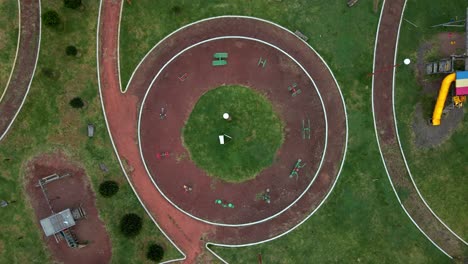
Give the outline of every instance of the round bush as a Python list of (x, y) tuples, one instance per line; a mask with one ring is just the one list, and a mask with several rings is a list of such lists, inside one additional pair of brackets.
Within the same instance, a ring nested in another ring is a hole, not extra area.
[(60, 25), (61, 21), (59, 14), (55, 11), (51, 10), (46, 12), (42, 15), (43, 22), (46, 26), (53, 27), (58, 27), (56, 26)]
[(67, 46), (66, 49), (66, 55), (71, 56), (76, 56), (78, 52), (77, 48), (75, 46), (69, 45), (71, 46)]
[(150, 244), (148, 248), (147, 255), (146, 254), (147, 258), (148, 259), (155, 262), (159, 262), (163, 259), (164, 255), (164, 251), (163, 247), (158, 244)]
[(182, 12), (182, 8), (181, 7), (176, 5), (177, 6), (173, 6), (171, 9), (172, 12), (177, 15), (181, 13)]
[(82, 3), (81, 4), (81, 0), (64, 0), (64, 6), (68, 8), (75, 9), (76, 9), (80, 7)]
[(133, 237), (137, 236), (140, 232), (142, 228), (142, 218), (136, 214), (132, 213), (123, 216), (120, 223), (120, 229), (123, 235), (127, 237)]
[(101, 183), (99, 187), (99, 193), (104, 197), (110, 197), (114, 195), (118, 192), (119, 188), (119, 186), (117, 182), (113, 181), (105, 181)]
[(76, 97), (72, 99), (69, 103), (73, 108), (82, 108), (84, 105), (84, 103), (80, 97)]

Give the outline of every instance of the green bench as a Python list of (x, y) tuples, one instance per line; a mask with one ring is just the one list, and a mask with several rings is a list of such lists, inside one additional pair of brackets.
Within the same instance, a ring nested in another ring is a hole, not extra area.
[(214, 58), (219, 59), (224, 59), (228, 58), (228, 53), (226, 53), (222, 52), (224, 53), (215, 53), (213, 56)]
[(213, 60), (212, 62), (212, 66), (220, 66), (227, 65), (227, 61), (223, 60)]

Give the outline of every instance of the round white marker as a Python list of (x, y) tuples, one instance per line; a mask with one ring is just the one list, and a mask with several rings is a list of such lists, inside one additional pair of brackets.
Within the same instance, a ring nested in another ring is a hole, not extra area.
[(407, 59), (403, 59), (405, 60), (403, 61), (405, 65), (409, 65), (411, 61), (409, 58), (405, 58)]
[(228, 113), (224, 113), (223, 116), (224, 119), (226, 120), (230, 119), (228, 118), (230, 117)]

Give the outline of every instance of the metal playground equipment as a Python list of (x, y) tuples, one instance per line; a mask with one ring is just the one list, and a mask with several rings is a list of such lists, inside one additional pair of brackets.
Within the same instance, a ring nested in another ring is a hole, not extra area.
[(305, 167), (306, 164), (301, 162), (303, 161), (300, 159), (298, 159), (296, 163), (289, 176), (291, 178), (295, 176), (297, 178), (298, 178), (300, 169), (304, 167)]
[(81, 248), (87, 245), (85, 244), (80, 244), (74, 233), (72, 232), (71, 227), (75, 226), (77, 221), (81, 219), (86, 218), (86, 213), (80, 204), (77, 208), (68, 208), (57, 213), (55, 213), (48, 197), (47, 192), (46, 185), (52, 182), (71, 176), (71, 174), (67, 173), (62, 175), (54, 174), (41, 178), (36, 186), (41, 188), (42, 192), (52, 214), (48, 217), (40, 220), (41, 226), (44, 232), (47, 237), (53, 235), (57, 243), (63, 240), (67, 242), (68, 247), (73, 248)]
[(306, 123), (304, 119), (302, 121), (302, 138), (305, 139), (309, 139), (310, 141), (310, 118), (309, 120), (308, 118)]
[(297, 84), (295, 83), (291, 84), (293, 85), (288, 86), (288, 90), (290, 93), (292, 97), (294, 97), (302, 93), (301, 89), (297, 89)]

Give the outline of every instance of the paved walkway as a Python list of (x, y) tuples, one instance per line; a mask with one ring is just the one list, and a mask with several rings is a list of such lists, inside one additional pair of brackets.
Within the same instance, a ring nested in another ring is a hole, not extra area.
[(15, 62), (8, 84), (0, 100), (0, 140), (2, 140), (10, 129), (24, 102), (28, 93), (36, 67), (40, 46), (41, 25), (40, 0), (19, 0), (20, 15), (20, 23), (19, 42)]
[(405, 0), (394, 0), (390, 1), (384, 1), (384, 5), (378, 30), (374, 62), (374, 70), (376, 73), (373, 77), (373, 107), (375, 118), (376, 131), (384, 163), (393, 184), (397, 190), (405, 190), (408, 196), (404, 198), (398, 198), (409, 216), (423, 233), (440, 249), (448, 255), (456, 259), (461, 259), (466, 258), (467, 246), (440, 221), (436, 218), (421, 198), (412, 182), (399, 146), (395, 124), (393, 108), (393, 89), (394, 71), (378, 71), (378, 69), (387, 69), (395, 64), (394, 58), (397, 51), (397, 40), (399, 32), (401, 18), (404, 10)]

